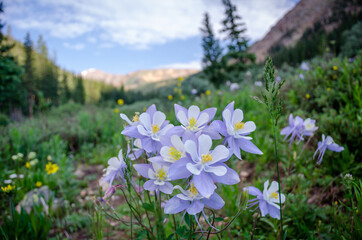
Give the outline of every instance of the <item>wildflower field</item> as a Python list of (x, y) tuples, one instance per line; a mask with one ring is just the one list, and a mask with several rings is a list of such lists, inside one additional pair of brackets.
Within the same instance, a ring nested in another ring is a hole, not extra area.
[(0, 235), (2, 239), (224, 239), (360, 239), (362, 235), (362, 183), (361, 179), (362, 113), (362, 56), (360, 52), (355, 58), (315, 58), (302, 68), (284, 66), (276, 70), (269, 59), (264, 66), (256, 67), (243, 75), (239, 82), (229, 83), (218, 90), (210, 87), (190, 88), (198, 76), (177, 80), (162, 97), (129, 104), (120, 99), (117, 104), (108, 107), (93, 105), (65, 104), (20, 123), (13, 123), (1, 128), (0, 151), (0, 181), (1, 189), (0, 198), (1, 220)]

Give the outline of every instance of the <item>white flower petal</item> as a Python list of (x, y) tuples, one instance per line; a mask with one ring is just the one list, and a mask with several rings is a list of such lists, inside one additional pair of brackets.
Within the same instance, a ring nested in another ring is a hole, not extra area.
[(170, 147), (165, 146), (161, 148), (160, 153), (160, 154), (163, 159), (163, 160), (168, 161), (170, 161), (169, 151)]
[(214, 163), (227, 158), (229, 156), (230, 152), (226, 147), (222, 145), (218, 145), (212, 152), (211, 154), (213, 158), (212, 161)]
[(192, 118), (192, 117), (196, 119), (194, 120), (198, 119), (200, 112), (200, 110), (198, 106), (192, 105), (188, 110), (188, 119)]
[(147, 113), (142, 113), (139, 117), (139, 122), (146, 128), (144, 129), (151, 130), (151, 122), (150, 115)]
[(178, 111), (177, 113), (177, 117), (180, 122), (183, 126), (188, 126), (188, 120), (186, 115), (184, 111)]
[(255, 123), (253, 121), (250, 121), (246, 122), (243, 128), (236, 132), (239, 134), (249, 133), (255, 131), (256, 127)]
[(120, 117), (124, 120), (130, 125), (131, 125), (134, 123), (131, 121), (130, 120), (125, 114), (121, 113), (120, 112)]
[(210, 137), (210, 136), (203, 134), (198, 138), (199, 148), (199, 156), (201, 156), (201, 154), (208, 154), (212, 145), (212, 141)]
[(183, 153), (185, 150), (184, 145), (180, 137), (176, 135), (172, 135), (174, 136), (171, 136), (171, 142), (172, 144), (176, 149), (177, 150)]
[(148, 174), (149, 178), (152, 179), (156, 179), (155, 172), (150, 168), (149, 167)]
[(190, 154), (193, 161), (195, 162), (199, 162), (201, 160), (199, 160), (195, 142), (191, 140), (187, 140), (185, 144), (185, 148), (186, 152)]
[(149, 136), (149, 131), (151, 130), (147, 131), (143, 125), (138, 125), (137, 128), (138, 132), (142, 135), (147, 136)]
[(207, 172), (213, 173), (217, 176), (224, 176), (226, 174), (227, 170), (227, 168), (223, 166), (205, 166), (204, 169), (205, 172)]
[(222, 115), (226, 123), (226, 125), (230, 125), (231, 123), (231, 112), (227, 109), (223, 111)]
[(234, 113), (233, 114), (231, 123), (234, 125), (235, 123), (240, 122), (243, 120), (243, 113), (241, 109), (235, 109)]
[(113, 168), (116, 169), (117, 169), (121, 166), (121, 162), (115, 157), (112, 157), (112, 158), (108, 160), (108, 165)]
[(202, 169), (202, 164), (198, 163), (198, 164), (187, 163), (186, 166), (186, 167), (191, 173), (195, 175), (199, 175), (201, 173)]
[(274, 181), (271, 183), (270, 189), (269, 187), (268, 192), (271, 193), (277, 192), (279, 187), (278, 186), (278, 182)]
[(209, 119), (209, 115), (207, 113), (203, 112), (203, 114), (202, 112), (197, 120), (196, 124), (197, 126), (201, 126), (206, 123), (207, 123)]
[(156, 111), (153, 116), (152, 124), (154, 125), (158, 125), (160, 128), (161, 126), (165, 120), (166, 119), (166, 115), (163, 113), (159, 111)]

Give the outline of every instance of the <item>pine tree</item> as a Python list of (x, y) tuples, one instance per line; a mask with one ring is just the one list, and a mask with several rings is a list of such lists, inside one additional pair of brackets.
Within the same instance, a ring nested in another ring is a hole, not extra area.
[(255, 55), (247, 52), (248, 46), (248, 40), (245, 35), (246, 31), (245, 23), (241, 22), (242, 18), (237, 14), (237, 10), (236, 6), (231, 3), (231, 0), (222, 0), (223, 4), (225, 8), (225, 18), (222, 22), (223, 28), (220, 32), (227, 34), (225, 39), (228, 43), (228, 52), (225, 56), (225, 60), (229, 65), (230, 70), (245, 70), (247, 64), (255, 61)]
[(29, 32), (26, 35), (24, 43), (25, 60), (24, 65), (23, 85), (25, 88), (27, 92), (27, 96), (28, 112), (29, 116), (33, 116), (33, 109), (35, 102), (36, 90), (36, 86), (34, 73), (34, 69), (33, 62), (34, 62), (33, 55), (33, 44), (31, 40)]
[(81, 76), (77, 76), (74, 90), (73, 94), (73, 98), (75, 102), (83, 104), (85, 103), (85, 91), (83, 83), (83, 80)]
[(63, 73), (63, 76), (61, 90), (61, 95), (62, 103), (64, 103), (68, 102), (71, 98), (71, 94), (68, 84), (68, 78), (66, 73)]
[[(8, 53), (14, 45), (10, 45), (6, 43), (6, 38), (2, 32), (4, 25), (0, 18), (0, 111), (6, 113), (10, 113), (13, 118), (20, 118), (21, 112), (20, 108), (23, 102), (24, 98), (24, 90), (21, 84), (21, 76), (23, 72), (22, 68), (18, 65), (14, 58)], [(3, 12), (3, 4), (4, 3), (0, 2), (0, 14), (4, 13)], [(14, 112), (17, 116), (19, 117), (14, 116)]]
[(203, 66), (205, 74), (209, 77), (211, 82), (215, 84), (217, 87), (224, 82), (225, 77), (223, 73), (223, 67), (224, 67), (222, 55), (222, 48), (220, 47), (219, 40), (217, 40), (212, 29), (209, 19), (208, 13), (204, 14), (203, 28), (200, 29), (203, 35), (202, 40), (202, 44), (204, 55), (202, 61)]

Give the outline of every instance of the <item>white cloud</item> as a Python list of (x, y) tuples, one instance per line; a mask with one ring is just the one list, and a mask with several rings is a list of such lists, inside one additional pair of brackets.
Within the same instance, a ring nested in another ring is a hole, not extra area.
[(84, 49), (85, 45), (81, 43), (74, 44), (70, 44), (67, 42), (66, 41), (63, 45), (68, 48), (70, 49), (79, 50), (77, 51)]
[[(48, 31), (54, 37), (67, 39), (80, 37), (90, 33), (100, 36), (100, 40), (142, 49), (154, 44), (160, 44), (177, 39), (184, 39), (200, 35), (199, 29), (201, 25), (204, 11), (210, 12), (212, 24), (218, 31), (221, 27), (220, 21), (223, 17), (223, 8), (220, 1), (198, 0), (155, 0), (151, 1), (141, 0), (101, 0), (59, 0), (55, 1), (43, 0), (32, 1), (16, 0), (5, 0), (6, 10), (6, 20), (10, 24), (20, 28)], [(260, 39), (281, 16), (294, 6), (295, 0), (255, 0), (251, 1), (245, 0), (233, 0), (248, 29), (247, 34), (252, 41)]]
[(174, 63), (163, 65), (162, 65), (156, 68), (164, 68), (181, 69), (196, 69), (200, 70), (201, 68), (201, 64), (200, 60), (196, 60), (185, 63)]

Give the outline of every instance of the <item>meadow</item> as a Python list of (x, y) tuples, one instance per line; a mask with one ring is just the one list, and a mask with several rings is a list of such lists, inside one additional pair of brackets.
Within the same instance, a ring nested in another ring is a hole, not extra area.
[[(110, 158), (118, 155), (120, 148), (126, 154), (129, 141), (122, 133), (127, 123), (119, 117), (121, 112), (132, 118), (136, 112), (143, 113), (152, 103), (165, 114), (170, 123), (179, 125), (174, 109), (175, 102), (187, 108), (194, 104), (202, 110), (212, 107), (218, 108), (214, 120), (222, 120), (222, 112), (229, 103), (235, 101), (235, 108), (243, 110), (245, 121), (254, 121), (257, 129), (251, 133), (252, 141), (264, 154), (260, 155), (242, 152), (242, 161), (233, 156), (226, 163), (240, 176), (240, 182), (233, 185), (218, 185), (217, 193), (225, 200), (224, 208), (215, 211), (216, 217), (210, 219), (218, 230), (228, 226), (224, 232), (209, 235), (211, 239), (275, 239), (282, 235), (284, 239), (360, 239), (362, 235), (362, 183), (361, 179), (362, 111), (362, 56), (361, 51), (354, 59), (338, 57), (317, 57), (308, 62), (308, 70), (284, 65), (276, 70), (275, 76), (285, 82), (276, 95), (282, 100), (280, 116), (276, 124), (276, 146), (274, 145), (273, 122), (262, 95), (267, 83), (263, 80), (264, 66), (257, 66), (241, 73), (230, 83), (223, 85), (217, 90), (207, 83), (201, 74), (177, 81), (174, 85), (163, 88), (161, 97), (127, 105), (122, 102), (103, 105), (82, 105), (72, 102), (50, 109), (20, 123), (11, 123), (1, 128), (0, 151), (0, 180), (2, 188), (0, 195), (1, 220), (0, 235), (5, 239), (77, 239), (86, 238), (103, 239), (153, 239), (140, 225), (122, 223), (136, 217), (125, 200), (131, 192), (122, 195), (123, 190), (115, 189), (114, 195), (107, 198), (99, 183)], [(278, 176), (275, 152), (277, 146), (278, 152), (281, 193), (285, 195), (283, 207), (283, 230), (279, 228), (280, 221), (267, 215), (262, 217), (259, 211), (246, 208), (247, 200), (253, 198), (242, 190), (247, 187), (254, 186), (262, 190), (265, 181), (277, 181)], [(175, 227), (171, 215), (161, 214), (161, 220), (167, 239), (199, 239), (209, 237), (208, 231), (214, 231), (204, 220), (200, 221), (205, 233), (195, 233), (197, 226), (188, 213), (180, 224), (182, 213), (174, 215), (178, 223)], [(318, 128), (313, 135), (289, 144), (279, 132), (288, 125), (290, 115), (314, 119)], [(332, 137), (335, 142), (345, 149), (339, 153), (327, 149), (320, 165), (313, 156), (323, 135)], [(146, 221), (146, 214), (150, 214), (151, 221), (161, 222), (153, 216), (159, 216), (155, 201), (145, 204), (136, 200), (134, 204), (141, 204), (138, 210), (148, 228), (157, 228)], [(136, 175), (133, 168), (139, 186), (143, 186), (144, 178)], [(37, 197), (36, 191), (44, 191), (43, 197)], [(214, 146), (222, 144), (222, 140), (215, 140)], [(27, 209), (17, 207), (21, 201)], [(141, 190), (141, 194), (146, 194), (146, 190)]]

